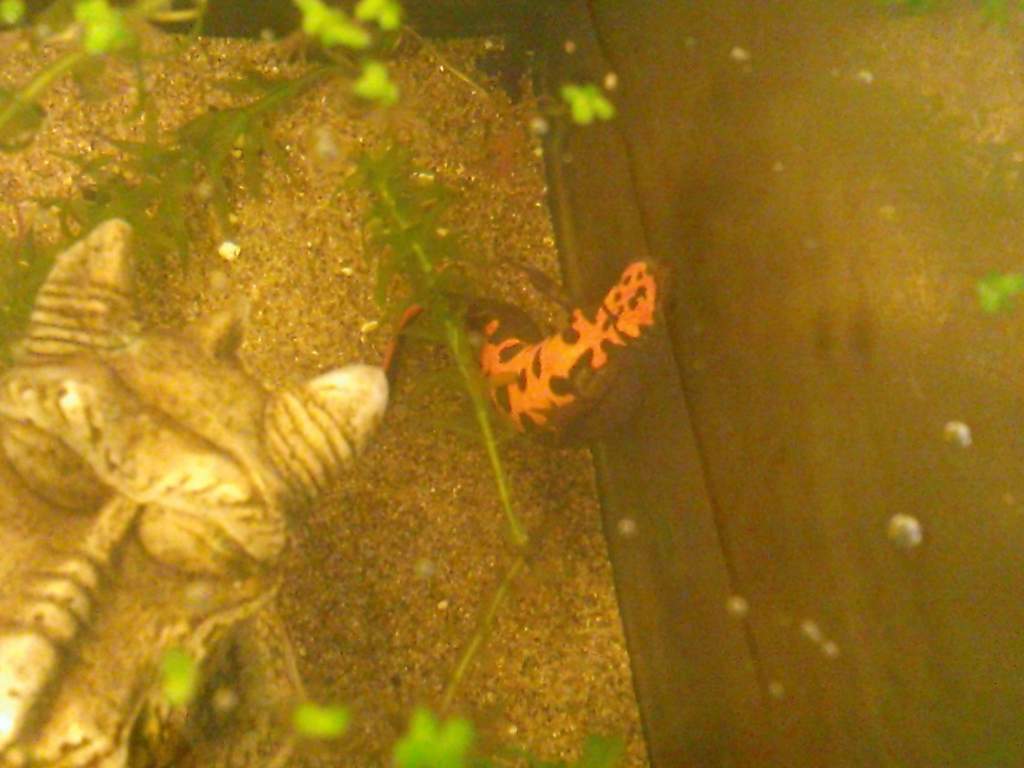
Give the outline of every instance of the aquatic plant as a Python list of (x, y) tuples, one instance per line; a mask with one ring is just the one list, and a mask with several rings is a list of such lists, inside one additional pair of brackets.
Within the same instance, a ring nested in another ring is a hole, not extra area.
[(147, 122), (147, 138), (140, 142), (107, 140), (119, 153), (73, 159), (81, 172), (83, 192), (67, 198), (43, 198), (37, 202), (57, 209), (64, 232), (69, 239), (111, 217), (123, 218), (134, 227), (141, 252), (161, 260), (169, 252), (186, 257), (191, 240), (186, 213), (198, 202), (210, 206), (222, 231), (229, 231), (230, 194), (229, 169), (237, 168), (246, 187), (256, 196), (261, 192), (264, 156), (286, 165), (284, 152), (270, 134), (268, 121), (294, 99), (333, 73), (332, 67), (322, 65), (293, 80), (272, 81), (252, 73), (243, 79), (222, 85), (236, 92), (256, 92), (261, 94), (247, 105), (204, 113), (180, 127), (167, 144), (158, 141), (154, 124)]
[[(88, 88), (96, 83), (109, 56), (122, 56), (131, 62), (135, 71), (139, 108), (142, 113), (148, 96), (141, 64), (145, 56), (143, 42), (153, 31), (149, 24), (165, 21), (179, 22), (194, 19), (198, 31), (207, 0), (193, 0), (190, 8), (172, 10), (170, 0), (138, 0), (132, 5), (124, 8), (111, 6), (106, 0), (55, 0), (38, 16), (36, 33), (62, 39), (69, 36), (76, 41), (73, 48), (34, 74), (21, 88), (13, 91), (0, 88), (0, 150), (17, 149), (29, 143), (44, 122), (45, 112), (39, 101), (44, 92), (56, 81), (66, 75), (73, 75), (81, 86)], [(6, 6), (6, 18), (21, 18), (25, 7), (14, 4)]]
[[(327, 5), (321, 0), (292, 0), (302, 14), (301, 29), (308, 40), (317, 41), (330, 60), (340, 65), (353, 64), (349, 51), (358, 52), (358, 75), (353, 77), (352, 90), (356, 96), (386, 106), (396, 103), (399, 89), (390, 79), (387, 66), (373, 52), (382, 52), (392, 45), (403, 16), (402, 6), (395, 0), (359, 0), (354, 9), (352, 18), (340, 8)], [(379, 31), (376, 35), (363, 24), (375, 24)], [(333, 52), (338, 47), (343, 51), (340, 56)]]
[(10, 26), (17, 24), (24, 16), (26, 9), (24, 0), (0, 0), (0, 23)]
[(340, 705), (323, 705), (310, 702), (303, 702), (296, 706), (292, 713), (292, 725), (297, 735), (307, 738), (326, 740), (340, 738), (348, 729), (351, 719), (351, 714), (348, 708)]
[(198, 688), (199, 676), (198, 666), (193, 658), (182, 648), (174, 647), (165, 652), (161, 659), (160, 669), (161, 689), (168, 702), (175, 706), (183, 706), (192, 701)]
[(1018, 272), (1008, 273), (990, 273), (976, 283), (976, 290), (979, 303), (983, 311), (989, 314), (994, 314), (1007, 308), (1011, 302), (1013, 298), (1024, 291), (1024, 273)]
[(611, 120), (615, 115), (615, 107), (594, 83), (579, 84), (571, 83), (561, 85), (560, 96), (569, 107), (572, 121), (578, 125), (589, 125), (596, 120), (605, 121)]
[(421, 707), (413, 712), (405, 735), (395, 744), (393, 752), (395, 765), (399, 768), (460, 768), (465, 765), (475, 737), (471, 724), (463, 718), (454, 718), (440, 723), (429, 710)]
[(525, 530), (513, 508), (508, 480), (502, 464), (488, 398), (476, 364), (462, 316), (464, 298), (469, 293), (465, 276), (467, 264), (459, 245), (459, 237), (446, 226), (445, 215), (451, 199), (450, 192), (430, 174), (415, 170), (405, 153), (395, 147), (376, 154), (365, 154), (358, 160), (358, 169), (350, 182), (368, 193), (370, 201), (363, 230), (376, 259), (376, 300), (381, 307), (395, 315), (394, 306), (418, 305), (424, 310), (420, 323), (428, 336), (446, 346), (471, 404), (474, 417), (491, 466), (499, 499), (506, 516), (511, 542), (519, 549), (529, 543)]

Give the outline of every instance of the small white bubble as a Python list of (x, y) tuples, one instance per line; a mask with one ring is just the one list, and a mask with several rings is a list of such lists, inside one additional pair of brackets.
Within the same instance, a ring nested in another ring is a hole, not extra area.
[(820, 644), (823, 639), (823, 634), (818, 624), (814, 621), (810, 619), (804, 619), (800, 625), (800, 631), (806, 638), (816, 644)]
[(619, 80), (616, 73), (610, 71), (604, 76), (603, 83), (604, 88), (609, 91), (614, 91), (617, 89)]
[(351, 267), (347, 266), (340, 267), (340, 272), (343, 276), (347, 277), (351, 277), (355, 274), (355, 270)]
[(771, 681), (768, 686), (768, 691), (771, 697), (775, 699), (780, 700), (784, 698), (786, 693), (784, 685), (778, 681)]
[(873, 83), (874, 79), (873, 73), (865, 69), (861, 69), (863, 70), (858, 71), (855, 77), (859, 81), (865, 84), (869, 84)]
[(751, 60), (751, 55), (749, 51), (739, 46), (734, 46), (730, 52), (730, 58), (737, 62), (747, 62)]
[(637, 531), (637, 526), (636, 521), (632, 518), (626, 517), (620, 519), (617, 524), (618, 533), (622, 536), (628, 538), (634, 536)]
[(901, 548), (910, 549), (919, 546), (923, 539), (923, 531), (920, 523), (915, 517), (904, 514), (896, 514), (891, 517), (888, 523), (887, 530), (888, 539)]
[(218, 254), (227, 261), (233, 261), (240, 255), (240, 246), (233, 241), (225, 240), (218, 247)]
[(965, 423), (961, 421), (949, 421), (944, 425), (943, 432), (943, 436), (946, 441), (960, 446), (965, 448), (972, 445), (972, 436), (970, 427)]
[(749, 612), (749, 603), (746, 598), (740, 595), (730, 595), (726, 602), (726, 610), (733, 618), (741, 619), (747, 616)]
[(833, 640), (826, 640), (821, 646), (822, 653), (827, 657), (831, 659), (837, 658), (840, 654), (840, 648)]

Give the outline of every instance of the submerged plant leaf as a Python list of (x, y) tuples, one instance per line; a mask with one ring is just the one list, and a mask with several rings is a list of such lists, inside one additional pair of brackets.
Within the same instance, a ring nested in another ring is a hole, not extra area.
[(10, 26), (12, 26), (20, 22), (24, 16), (26, 8), (24, 0), (0, 0), (0, 23)]
[(362, 73), (354, 84), (353, 89), (356, 94), (362, 98), (382, 104), (386, 106), (393, 104), (397, 101), (399, 92), (397, 86), (390, 80), (387, 67), (381, 62), (371, 60), (364, 63)]
[(175, 647), (167, 650), (161, 658), (160, 671), (161, 688), (165, 697), (172, 705), (182, 706), (188, 703), (194, 698), (199, 683), (199, 672), (197, 663), (185, 650)]
[(394, 763), (399, 768), (464, 768), (467, 764), (470, 749), (473, 743), (475, 734), (472, 726), (467, 720), (456, 718), (440, 723), (429, 710), (421, 707), (414, 711), (405, 735), (394, 746)]
[(376, 259), (376, 299), (381, 307), (418, 305), (424, 308), (424, 315), (435, 317), (454, 366), (471, 403), (473, 415), (491, 467), (500, 503), (508, 521), (511, 541), (518, 547), (526, 546), (528, 537), (512, 505), (511, 492), (501, 459), (489, 402), (462, 318), (462, 306), (471, 292), (466, 279), (467, 263), (459, 246), (459, 236), (443, 224), (450, 193), (429, 174), (416, 171), (405, 153), (393, 148), (376, 155), (363, 154), (350, 181), (368, 193), (370, 202), (364, 221), (364, 239)]
[(348, 48), (363, 49), (369, 47), (372, 41), (370, 34), (341, 10), (327, 5), (321, 0), (293, 0), (302, 14), (302, 29), (305, 34), (318, 40), (326, 48), (340, 45)]
[(976, 289), (979, 302), (983, 311), (989, 314), (993, 314), (1007, 308), (1011, 300), (1017, 295), (1024, 291), (1024, 273), (1019, 272), (1003, 273), (991, 273), (977, 282)]
[(381, 29), (387, 31), (392, 31), (400, 28), (402, 17), (402, 8), (400, 3), (395, 0), (359, 0), (354, 11), (355, 17), (361, 21), (375, 21)]
[(323, 739), (334, 739), (343, 735), (348, 728), (351, 718), (349, 710), (342, 706), (328, 706), (320, 705), (310, 702), (306, 702), (299, 705), (293, 710), (292, 719), (294, 729), (299, 734), (308, 738)]
[(587, 125), (592, 123), (596, 120), (606, 121), (611, 119), (616, 115), (614, 106), (594, 83), (579, 84), (567, 83), (561, 87), (560, 92), (561, 97), (569, 106), (573, 122), (579, 125)]
[(74, 6), (74, 17), (83, 27), (83, 45), (85, 50), (92, 55), (103, 54), (125, 48), (133, 42), (133, 36), (125, 21), (123, 11), (110, 6), (107, 0), (78, 0)]

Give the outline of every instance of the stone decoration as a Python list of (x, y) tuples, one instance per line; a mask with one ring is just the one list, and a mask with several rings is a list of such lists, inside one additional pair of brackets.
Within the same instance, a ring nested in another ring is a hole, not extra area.
[[(290, 710), (304, 696), (287, 635), (274, 607), (278, 578), (276, 564), (288, 540), (287, 519), (327, 487), (363, 448), (385, 411), (389, 388), (381, 368), (352, 364), (274, 393), (267, 392), (243, 369), (237, 357), (248, 311), (242, 303), (177, 332), (145, 328), (134, 313), (130, 225), (111, 219), (59, 255), (36, 300), (27, 331), (15, 351), (14, 364), (0, 380), (0, 764), (111, 768), (168, 765), (184, 759), (199, 766), (283, 765), (291, 748)], [(160, 661), (176, 647), (200, 664), (199, 694), (185, 707), (171, 707), (160, 684)]]

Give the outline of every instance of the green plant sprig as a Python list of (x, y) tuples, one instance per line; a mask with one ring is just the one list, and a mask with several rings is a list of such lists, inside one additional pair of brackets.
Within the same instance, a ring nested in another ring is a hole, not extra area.
[[(108, 0), (78, 0), (73, 3), (54, 3), (50, 8), (54, 17), (63, 20), (79, 33), (76, 46), (39, 71), (22, 88), (12, 91), (0, 88), (0, 150), (7, 151), (20, 149), (29, 144), (44, 120), (45, 112), (38, 102), (40, 98), (62, 75), (73, 74), (85, 78), (98, 70), (94, 63), (110, 55), (128, 54), (137, 64), (141, 59), (138, 29), (144, 29), (149, 22), (160, 21), (169, 10), (170, 0), (139, 0), (133, 5), (124, 9), (109, 5)], [(193, 8), (174, 11), (176, 19), (195, 18), (198, 24), (206, 8), (206, 0), (194, 0)], [(144, 98), (145, 91), (139, 88), (140, 103)]]
[(411, 165), (399, 151), (392, 149), (377, 156), (363, 155), (354, 179), (370, 193), (371, 203), (367, 229), (379, 252), (377, 263), (376, 292), (378, 304), (386, 306), (394, 277), (400, 276), (406, 280), (411, 292), (410, 303), (419, 304), (438, 325), (440, 338), (449, 350), (462, 383), (471, 401), (473, 412), (490, 464), (500, 502), (506, 517), (511, 542), (518, 549), (526, 548), (529, 538), (513, 507), (510, 489), (499, 451), (488, 399), (471, 353), (468, 336), (452, 297), (459, 289), (453, 282), (461, 259), (452, 236), (438, 234), (444, 230), (439, 221), (447, 205), (448, 191), (432, 180), (415, 188), (409, 180), (413, 175)]
[(66, 238), (71, 239), (111, 217), (124, 218), (137, 232), (136, 240), (147, 255), (157, 259), (175, 251), (181, 259), (187, 256), (191, 240), (187, 213), (192, 200), (200, 196), (208, 202), (223, 230), (229, 230), (230, 192), (225, 177), (229, 164), (240, 163), (242, 178), (254, 195), (261, 192), (264, 154), (283, 165), (284, 153), (269, 133), (268, 118), (334, 72), (334, 66), (318, 67), (293, 80), (273, 81), (254, 75), (230, 85), (236, 90), (258, 91), (262, 95), (245, 105), (202, 114), (179, 128), (168, 145), (158, 141), (153, 123), (147, 123), (147, 139), (137, 142), (109, 140), (123, 155), (122, 159), (109, 155), (91, 158), (74, 158), (89, 191), (72, 197), (40, 199), (36, 202), (57, 208)]

